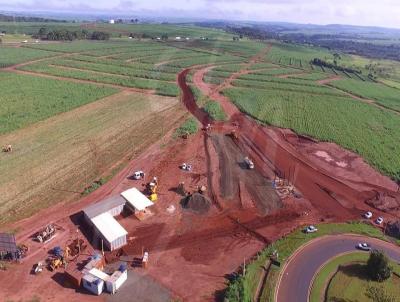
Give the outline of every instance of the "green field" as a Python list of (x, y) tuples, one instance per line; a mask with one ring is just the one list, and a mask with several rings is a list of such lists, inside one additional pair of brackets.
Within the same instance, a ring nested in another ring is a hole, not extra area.
[(366, 269), (366, 261), (362, 262), (352, 262), (340, 268), (331, 280), (326, 293), (327, 300), (328, 302), (343, 301), (355, 301), (359, 299), (366, 302), (377, 302), (366, 295), (368, 286), (382, 287), (387, 296), (388, 295), (396, 297), (397, 301), (400, 294), (400, 278), (394, 274), (393, 276), (387, 280), (381, 283), (369, 280), (368, 279)]
[(57, 55), (53, 52), (33, 49), (18, 48), (12, 47), (6, 47), (0, 46), (0, 68), (2, 68), (21, 63), (32, 60), (40, 59)]
[(378, 103), (388, 108), (400, 111), (400, 90), (396, 88), (392, 88), (378, 83), (373, 83), (365, 82), (354, 80), (350, 80), (346, 80), (334, 81), (330, 85), (340, 89), (351, 93), (364, 98), (374, 100)]
[(26, 75), (22, 75), (6, 72), (0, 72), (0, 134), (2, 134), (25, 127), (36, 122), (41, 121), (54, 115), (62, 112), (66, 112), (80, 106), (94, 101), (117, 92), (117, 89), (100, 87), (89, 84), (81, 84), (42, 78)]
[(380, 171), (396, 180), (400, 180), (400, 159), (392, 154), (400, 153), (400, 143), (398, 134), (400, 130), (400, 119), (396, 114), (384, 111), (371, 105), (356, 101), (350, 98), (327, 95), (322, 97), (308, 93), (304, 93), (279, 90), (259, 90), (240, 88), (231, 88), (224, 92), (240, 109), (256, 119), (265, 123), (280, 127), (289, 128), (300, 134), (309, 135), (323, 141), (334, 142), (361, 155), (369, 163)]

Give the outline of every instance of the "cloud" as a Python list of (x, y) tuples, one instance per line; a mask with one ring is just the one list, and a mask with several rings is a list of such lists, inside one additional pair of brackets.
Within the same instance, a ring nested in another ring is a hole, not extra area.
[(0, 8), (4, 10), (53, 11), (62, 11), (87, 13), (132, 14), (140, 17), (141, 14), (147, 14), (151, 16), (178, 17), (193, 17), (213, 19), (247, 20), (262, 21), (277, 21), (324, 24), (337, 23), (395, 27), (400, 28), (400, 6), (397, 0), (380, 0), (379, 2), (362, 0), (261, 0), (140, 0), (122, 0), (116, 1), (102, 0), (92, 1), (70, 0), (48, 0), (44, 1), (36, 0), (0, 0)]

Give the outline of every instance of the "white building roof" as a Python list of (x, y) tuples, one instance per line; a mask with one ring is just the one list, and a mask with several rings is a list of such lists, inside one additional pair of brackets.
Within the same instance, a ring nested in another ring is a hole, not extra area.
[(110, 277), (111, 276), (107, 274), (100, 270), (96, 268), (92, 268), (94, 269), (91, 269), (88, 273), (91, 275), (104, 281), (107, 281)]
[(105, 212), (91, 219), (92, 222), (104, 237), (110, 243), (119, 238), (123, 236), (126, 236), (128, 233), (113, 217), (110, 213), (106, 212)]
[(121, 193), (122, 196), (126, 199), (128, 203), (136, 209), (136, 210), (141, 211), (148, 207), (153, 205), (154, 203), (152, 202), (143, 194), (137, 189), (136, 188), (132, 188), (128, 190)]

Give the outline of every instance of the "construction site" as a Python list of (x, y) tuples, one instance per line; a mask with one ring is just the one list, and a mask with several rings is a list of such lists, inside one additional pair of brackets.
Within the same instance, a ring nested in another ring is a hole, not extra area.
[[(190, 68), (178, 74), (178, 83), (182, 91), (182, 104), (198, 121), (203, 129), (195, 134), (175, 139), (170, 132), (168, 144), (162, 146), (157, 142), (99, 189), (69, 205), (56, 205), (13, 225), (19, 231), (16, 237), (3, 236), (8, 243), (0, 245), (5, 256), (10, 258), (8, 273), (0, 273), (0, 281), (11, 285), (0, 293), (1, 298), (28, 299), (31, 292), (48, 300), (92, 301), (96, 299), (126, 301), (166, 301), (177, 298), (187, 301), (217, 301), (226, 285), (225, 275), (234, 272), (242, 263), (250, 260), (264, 247), (298, 227), (313, 223), (334, 221), (339, 222), (360, 218), (363, 213), (373, 207), (375, 212), (389, 220), (397, 217), (400, 206), (400, 197), (397, 184), (379, 174), (352, 154), (336, 146), (315, 142), (305, 137), (300, 137), (290, 131), (261, 125), (242, 113), (222, 95), (218, 99), (229, 117), (226, 122), (213, 122), (206, 113), (197, 106), (193, 95), (185, 81)], [(205, 87), (203, 82), (197, 82), (195, 73), (195, 84), (212, 98), (216, 87)], [(344, 164), (340, 167), (331, 167), (332, 161), (323, 160), (322, 151)], [(24, 286), (24, 293), (18, 293), (19, 286)]]

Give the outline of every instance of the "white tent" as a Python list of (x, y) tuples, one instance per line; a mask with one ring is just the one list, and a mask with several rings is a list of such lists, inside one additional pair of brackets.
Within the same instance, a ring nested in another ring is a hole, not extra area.
[(137, 189), (136, 188), (132, 188), (130, 189), (125, 191), (120, 194), (126, 199), (128, 204), (132, 206), (135, 210), (139, 211), (143, 211), (144, 210), (148, 207), (152, 206), (154, 203), (151, 201), (143, 194)]
[(112, 250), (116, 249), (126, 244), (126, 237), (128, 233), (113, 217), (109, 212), (105, 212), (91, 219), (92, 223), (104, 238), (106, 241), (106, 243), (110, 248)]

